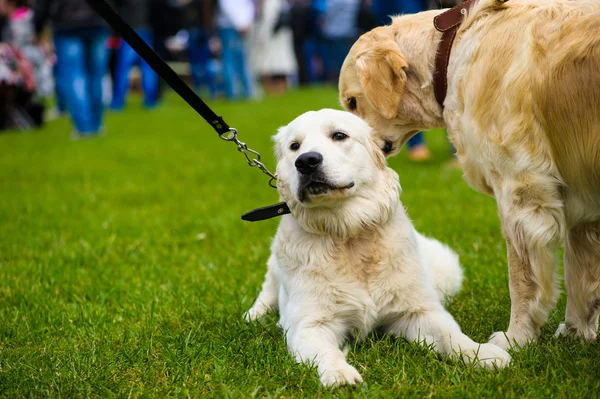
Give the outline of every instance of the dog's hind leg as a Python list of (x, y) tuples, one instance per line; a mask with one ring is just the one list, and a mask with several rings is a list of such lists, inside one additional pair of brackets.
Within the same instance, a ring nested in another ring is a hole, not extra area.
[(500, 187), (495, 190), (504, 235), (507, 243), (511, 305), (510, 323), (507, 332), (494, 332), (489, 341), (505, 349), (514, 346), (520, 346), (537, 339), (542, 325), (546, 322), (549, 310), (555, 305), (558, 294), (555, 276), (556, 262), (555, 253), (563, 239), (566, 225), (563, 204), (556, 180), (545, 176), (526, 175), (512, 181), (504, 181)]
[(430, 346), (436, 351), (478, 366), (488, 368), (501, 368), (507, 366), (511, 359), (509, 354), (504, 350), (490, 343), (480, 344), (475, 342), (462, 332), (459, 326), (453, 318), (439, 303), (433, 310), (421, 310), (410, 312), (402, 312), (399, 317), (387, 330), (397, 336), (401, 336), (411, 342), (416, 342)]
[(277, 310), (279, 306), (279, 289), (280, 287), (279, 268), (274, 255), (271, 255), (267, 262), (268, 268), (262, 288), (260, 293), (253, 305), (243, 316), (246, 321), (251, 322), (263, 316), (270, 310)]
[(598, 320), (598, 315), (600, 311), (600, 221), (575, 227), (568, 232), (565, 248), (565, 283), (568, 295), (567, 302), (565, 323), (560, 325), (555, 336), (566, 335), (572, 335), (587, 340), (593, 340), (597, 338)]

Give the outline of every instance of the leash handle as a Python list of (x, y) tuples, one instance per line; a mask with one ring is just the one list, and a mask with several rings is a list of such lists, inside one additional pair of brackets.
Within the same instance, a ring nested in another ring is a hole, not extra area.
[(201, 116), (207, 121), (216, 132), (220, 135), (230, 132), (230, 128), (226, 122), (219, 116), (214, 113), (207, 105), (165, 62), (118, 14), (105, 0), (86, 0), (90, 7), (108, 23), (112, 28), (116, 32), (131, 46), (174, 91), (178, 94)]

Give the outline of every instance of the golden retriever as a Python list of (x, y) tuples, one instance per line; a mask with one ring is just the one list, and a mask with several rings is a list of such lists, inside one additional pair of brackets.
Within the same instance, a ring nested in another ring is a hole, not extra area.
[(347, 112), (326, 109), (303, 114), (281, 129), (275, 138), (278, 158), (278, 191), (291, 209), (291, 215), (283, 216), (272, 245), (267, 274), (260, 294), (252, 307), (245, 315), (246, 320), (253, 321), (272, 309), (279, 309), (280, 325), (286, 335), (288, 349), (298, 361), (315, 362), (323, 385), (354, 384), (363, 380), (357, 370), (347, 362), (342, 347), (353, 330), (360, 338), (377, 328), (397, 336), (429, 345), (439, 352), (485, 367), (503, 367), (511, 361), (508, 353), (492, 344), (477, 344), (461, 331), (454, 319), (443, 307), (442, 300), (455, 294), (460, 289), (462, 274), (457, 255), (442, 243), (417, 233), (399, 200), (400, 186), (398, 176), (386, 163), (382, 152), (371, 139), (371, 129), (363, 120)]
[(346, 109), (364, 118), (374, 129), (380, 146), (389, 154), (395, 154), (415, 131), (446, 126), (469, 184), (480, 191), (495, 197), (507, 245), (511, 304), (510, 323), (507, 331), (494, 333), (489, 341), (505, 348), (535, 340), (557, 298), (555, 253), (561, 244), (565, 243), (565, 279), (568, 297), (565, 323), (559, 326), (556, 335), (567, 334), (591, 340), (596, 338), (600, 305), (600, 1), (511, 0), (506, 3), (493, 0), (480, 0), (467, 14), (456, 36), (448, 67), (448, 89), (443, 108), (436, 102), (433, 86), (434, 59), (441, 36), (434, 27), (433, 19), (441, 10), (394, 17), (391, 25), (377, 28), (363, 35), (354, 45), (344, 63), (339, 82), (340, 101)]

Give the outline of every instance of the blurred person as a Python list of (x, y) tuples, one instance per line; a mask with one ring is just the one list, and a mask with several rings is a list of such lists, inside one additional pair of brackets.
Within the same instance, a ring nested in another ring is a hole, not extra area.
[[(392, 16), (400, 14), (408, 14), (417, 13), (426, 9), (428, 4), (425, 0), (372, 0), (372, 10), (378, 25), (386, 25), (390, 23)], [(407, 143), (408, 155), (411, 160), (419, 162), (427, 160), (431, 158), (431, 154), (425, 142), (423, 131), (418, 133), (411, 137)]]
[(7, 24), (7, 19), (5, 9), (5, 0), (0, 0), (0, 42), (2, 42), (5, 29), (5, 27)]
[(376, 19), (377, 25), (388, 25), (391, 21), (391, 17), (400, 14), (408, 14), (417, 13), (426, 9), (428, 5), (427, 1), (437, 1), (435, 0), (372, 0), (372, 11)]
[(108, 28), (103, 21), (87, 4), (84, 0), (36, 0), (34, 8), (35, 31), (39, 35), (50, 20), (52, 26), (57, 59), (57, 69), (58, 77), (57, 82), (65, 96), (68, 110), (74, 125), (73, 138), (93, 136), (99, 134), (102, 128), (104, 110), (103, 97), (103, 78), (107, 72), (108, 66), (108, 51), (106, 47), (106, 42), (110, 32)]
[[(322, 31), (322, 21), (325, 10), (325, 0), (295, 0), (299, 5), (293, 8), (292, 27), (295, 37), (295, 42), (294, 46), (298, 46), (297, 49), (303, 53), (297, 60), (302, 75), (302, 65), (307, 69), (305, 70), (307, 83), (314, 83), (326, 81), (324, 61), (328, 56), (328, 49)], [(301, 85), (302, 83), (302, 78), (300, 74)], [(293, 11), (295, 9), (300, 11)]]
[(359, 36), (373, 29), (378, 26), (377, 19), (373, 11), (372, 7), (372, 0), (361, 0), (360, 3), (357, 22), (357, 26), (359, 31)]
[(215, 15), (218, 5), (218, 0), (186, 0), (188, 3), (181, 7), (182, 23), (182, 28), (187, 29), (189, 33), (188, 46), (189, 61), (192, 80), (194, 86), (198, 91), (205, 85), (208, 90), (211, 98), (216, 98), (218, 91), (218, 87), (217, 76), (219, 68), (216, 64), (217, 62), (214, 56), (215, 48), (215, 41), (210, 39), (213, 35), (215, 27)]
[(37, 88), (37, 80), (35, 74), (35, 67), (25, 54), (29, 50), (24, 44), (30, 45), (29, 37), (22, 36), (20, 30), (28, 24), (24, 24), (31, 15), (25, 4), (17, 1), (0, 0), (0, 18), (2, 22), (0, 32), (0, 129), (12, 128), (22, 130), (41, 126), (43, 122), (44, 107), (36, 94)]
[[(132, 67), (136, 65), (140, 67), (142, 89), (144, 97), (144, 108), (151, 109), (157, 105), (158, 99), (159, 78), (152, 68), (134, 51), (129, 44), (122, 40), (117, 44), (115, 64), (111, 108), (116, 111), (120, 111), (125, 107), (127, 94), (129, 90), (130, 84), (129, 74)], [(151, 0), (115, 0), (119, 14), (136, 32), (144, 41), (152, 47), (154, 38), (150, 23), (150, 4)]]
[(4, 12), (8, 19), (3, 36), (3, 40), (18, 49), (31, 64), (34, 70), (36, 85), (36, 93), (39, 98), (45, 98), (50, 96), (54, 90), (52, 71), (52, 61), (48, 49), (44, 49), (37, 43), (33, 19), (33, 12), (29, 6), (29, 0), (3, 0), (4, 4)]
[(306, 44), (309, 38), (311, 28), (310, 27), (310, 0), (289, 0), (291, 26), (293, 37), (293, 46), (298, 72), (298, 83), (302, 86), (310, 83), (310, 75), (308, 61), (308, 57), (306, 55)]
[(325, 60), (325, 68), (328, 80), (336, 84), (338, 79), (340, 70), (344, 60), (354, 42), (358, 37), (359, 33), (358, 24), (358, 18), (361, 4), (361, 0), (325, 0), (325, 9), (322, 20), (322, 31), (328, 47), (328, 56)]
[(173, 55), (166, 46), (166, 40), (176, 34), (182, 28), (181, 19), (181, 13), (178, 4), (180, 0), (152, 0), (150, 3), (150, 23), (155, 39), (155, 51), (164, 59), (168, 61), (173, 60)]
[(265, 93), (282, 93), (286, 91), (288, 86), (288, 80), (297, 74), (297, 65), (293, 48), (293, 35), (291, 27), (291, 18), (290, 7), (286, 0), (263, 0), (261, 9), (253, 31), (251, 57), (255, 72), (260, 77)]
[(0, 130), (4, 129), (13, 128), (23, 130), (41, 126), (43, 119), (43, 106), (34, 100), (34, 96), (36, 85), (33, 66), (16, 48), (6, 43), (0, 42)]
[(430, 9), (436, 9), (451, 8), (461, 3), (463, 1), (459, 0), (427, 0), (427, 8)]
[(52, 71), (55, 84), (54, 85), (54, 98), (55, 100), (56, 112), (60, 115), (67, 113), (66, 97), (64, 93), (63, 86), (59, 84), (59, 79), (58, 64), (55, 60), (53, 67), (53, 71)]
[(431, 158), (431, 154), (425, 140), (423, 131), (417, 133), (412, 137), (408, 140), (407, 145), (408, 151), (408, 155), (410, 159), (417, 162), (429, 160)]
[[(224, 85), (227, 98), (232, 99), (240, 97), (251, 98), (256, 96), (254, 80), (250, 68), (247, 52), (247, 48), (248, 44), (246, 38), (247, 34), (252, 27), (255, 17), (256, 9), (254, 0), (219, 0), (219, 4), (217, 16), (217, 22), (222, 48), (222, 59), (224, 71)], [(241, 93), (238, 92), (237, 86), (241, 86)]]
[[(177, 33), (181, 28), (179, 8), (174, 5), (180, 0), (152, 0), (150, 3), (150, 23), (155, 38), (154, 42), (155, 50), (165, 61), (174, 61), (177, 57), (167, 46), (168, 39)], [(168, 90), (168, 86), (163, 79), (159, 79), (159, 88), (158, 97), (161, 98), (166, 90)]]

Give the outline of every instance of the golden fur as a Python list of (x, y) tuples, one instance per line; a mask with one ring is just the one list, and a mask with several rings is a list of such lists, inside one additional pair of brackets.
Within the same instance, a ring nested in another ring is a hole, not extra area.
[[(551, 307), (555, 305), (558, 291), (555, 284), (555, 252), (566, 239), (565, 270), (568, 298), (566, 322), (556, 334), (568, 333), (592, 340), (596, 337), (600, 307), (600, 252), (597, 248), (600, 238), (600, 1), (580, 1), (512, 0), (506, 3), (482, 0), (468, 13), (454, 43), (448, 70), (448, 91), (443, 110), (436, 102), (433, 89), (434, 58), (441, 35), (433, 27), (433, 19), (441, 11), (431, 11), (394, 18), (391, 25), (374, 29), (356, 42), (345, 61), (339, 81), (340, 100), (344, 107), (367, 120), (374, 129), (381, 147), (388, 141), (393, 143), (391, 154), (395, 154), (415, 131), (439, 127), (447, 128), (468, 182), (477, 189), (496, 198), (508, 249), (510, 289), (512, 304), (508, 331), (492, 335), (492, 342), (506, 347), (536, 339)], [(385, 96), (382, 87), (392, 88), (401, 95)], [(378, 84), (366, 84), (376, 78)]]

